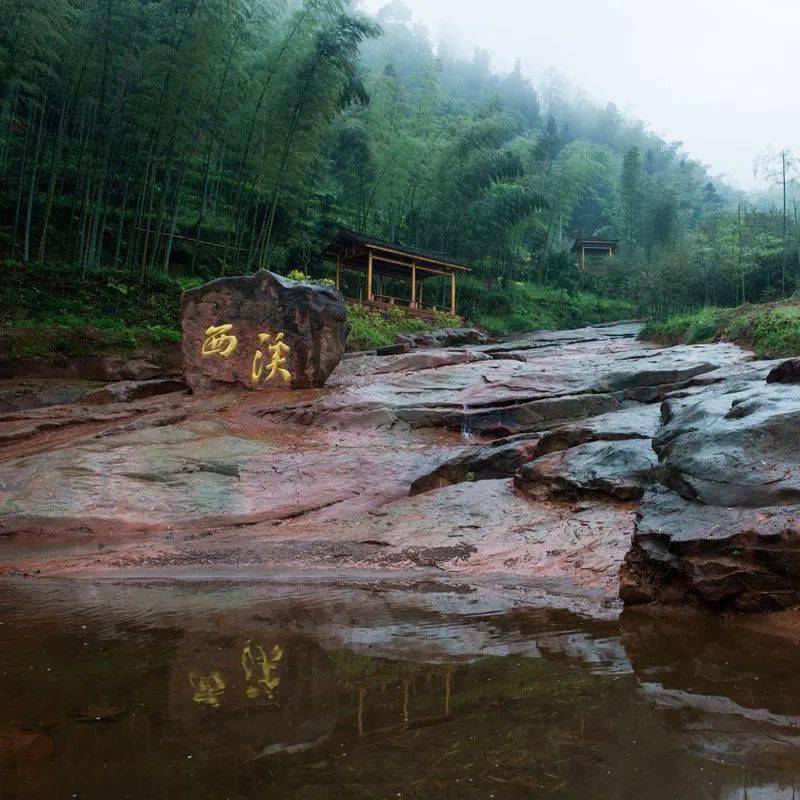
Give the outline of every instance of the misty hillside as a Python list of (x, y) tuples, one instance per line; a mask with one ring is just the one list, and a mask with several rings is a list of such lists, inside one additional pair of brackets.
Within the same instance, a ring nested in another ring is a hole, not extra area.
[[(339, 226), (451, 254), (474, 265), (473, 279), (459, 287), (461, 312), (471, 319), (493, 318), (500, 329), (532, 325), (529, 308), (536, 291), (586, 292), (634, 303), (639, 314), (663, 313), (709, 303), (726, 304), (785, 296), (795, 290), (799, 228), (791, 208), (757, 207), (711, 179), (704, 166), (610, 105), (598, 108), (551, 80), (537, 92), (519, 68), (499, 75), (483, 51), (465, 60), (437, 50), (400, 0), (389, 2), (372, 18), (355, 12), (347, 0), (220, 0), (132, 3), (125, 0), (40, 0), (23, 4), (0, 0), (0, 14), (9, 22), (0, 36), (0, 250), (14, 276), (5, 291), (20, 292), (18, 317), (30, 314), (30, 264), (55, 265), (82, 287), (92, 286), (119, 305), (160, 282), (193, 281), (265, 268), (331, 277), (331, 266), (320, 262), (320, 249)], [(620, 240), (618, 254), (601, 269), (581, 271), (569, 249), (575, 236)], [(86, 306), (61, 300), (52, 314), (83, 315)], [(153, 311), (150, 321), (170, 327), (172, 312)], [(537, 291), (514, 288), (520, 280)]]

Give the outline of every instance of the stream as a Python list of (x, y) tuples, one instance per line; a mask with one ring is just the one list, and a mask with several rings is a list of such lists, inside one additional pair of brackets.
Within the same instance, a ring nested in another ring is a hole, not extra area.
[(0, 732), (1, 798), (477, 798), (583, 797), (654, 798), (793, 798), (800, 775), (798, 644), (707, 618), (685, 620), (625, 610), (619, 618), (586, 618), (569, 612), (512, 604), (480, 584), (398, 580), (302, 582), (288, 578), (270, 581), (87, 582), (11, 580), (0, 586)]

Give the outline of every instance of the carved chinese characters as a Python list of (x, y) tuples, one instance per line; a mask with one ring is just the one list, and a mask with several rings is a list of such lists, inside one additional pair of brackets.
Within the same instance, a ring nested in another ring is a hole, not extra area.
[(183, 352), (185, 377), (193, 390), (228, 389), (238, 386), (257, 391), (278, 391), (322, 386), (341, 359), (347, 334), (346, 306), (341, 295), (330, 287), (290, 280), (262, 270), (254, 275), (220, 279), (185, 293), (182, 300)]
[[(269, 360), (266, 364), (268, 372), (264, 380), (269, 381), (277, 377), (285, 383), (290, 383), (292, 378), (291, 373), (285, 367), (290, 349), (284, 342), (285, 334), (281, 332), (274, 335), (267, 333), (258, 333), (258, 340), (259, 347), (270, 341), (274, 342), (268, 346)], [(209, 327), (205, 330), (206, 338), (201, 345), (201, 353), (202, 357), (217, 356), (226, 358), (232, 355), (238, 346), (238, 337), (230, 333), (233, 328), (233, 324), (224, 324)], [(261, 381), (265, 371), (264, 354), (261, 349), (257, 349), (253, 357), (251, 374), (252, 382), (256, 384)]]

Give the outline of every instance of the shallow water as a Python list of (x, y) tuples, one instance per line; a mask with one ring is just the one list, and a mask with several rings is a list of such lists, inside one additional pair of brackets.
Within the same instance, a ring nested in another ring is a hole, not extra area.
[(620, 620), (588, 620), (565, 611), (512, 607), (481, 587), (368, 583), (360, 585), (270, 583), (92, 584), (22, 581), (0, 585), (0, 798), (540, 798), (791, 798), (800, 779), (800, 647), (791, 642), (714, 623), (681, 622), (625, 613)]

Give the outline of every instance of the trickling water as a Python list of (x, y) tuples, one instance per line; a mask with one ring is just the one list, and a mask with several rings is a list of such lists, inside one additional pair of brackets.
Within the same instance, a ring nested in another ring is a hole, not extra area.
[(467, 412), (467, 407), (465, 403), (462, 407), (461, 423), (461, 427), (460, 431), (463, 438), (467, 440), (472, 440), (473, 436), (470, 430), (469, 422), (469, 418)]
[(427, 583), (412, 590), (377, 582), (364, 589), (291, 584), (63, 585), (38, 582), (0, 585), (0, 797), (5, 798), (313, 798), (605, 798), (789, 798), (800, 777), (800, 645), (729, 626), (623, 614), (621, 620), (591, 620), (557, 609), (506, 609), (482, 589), (463, 584), (446, 589)]

